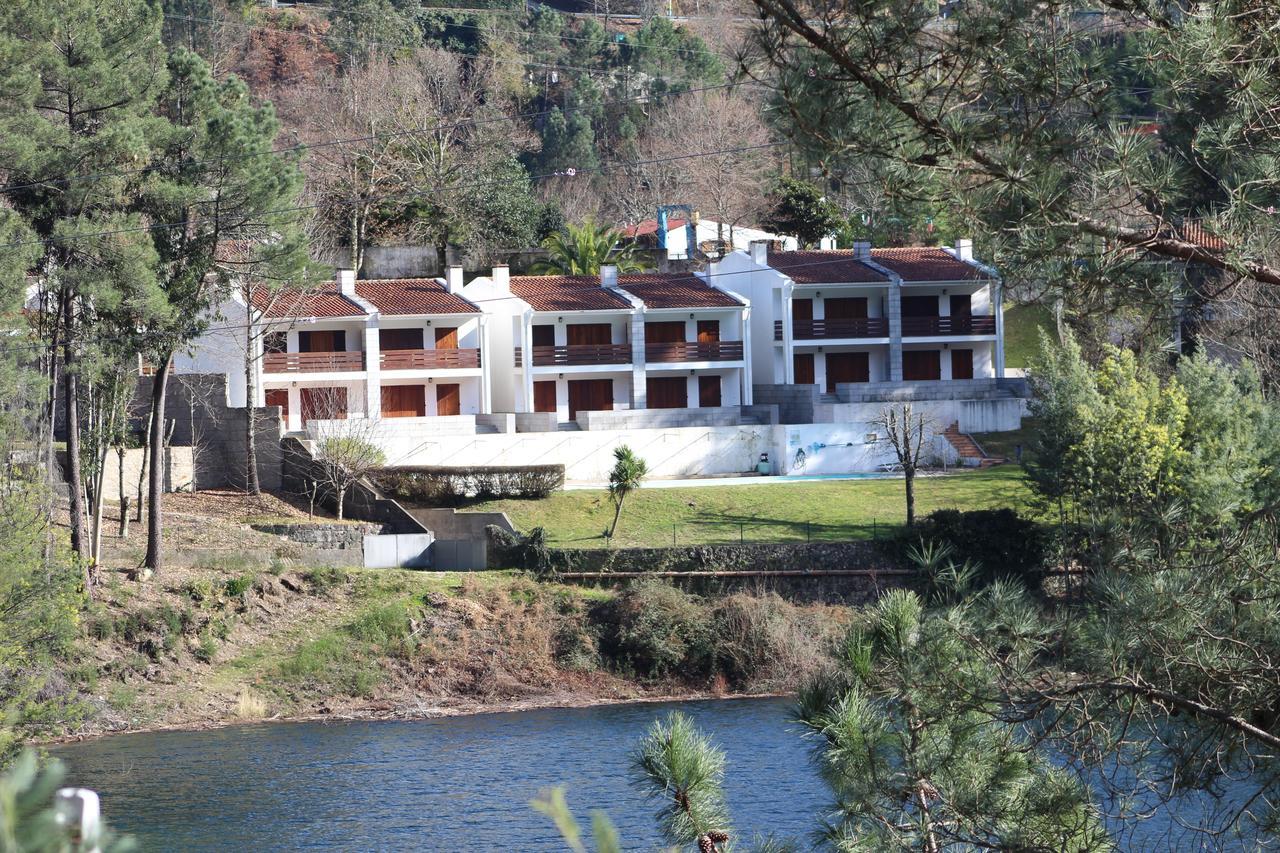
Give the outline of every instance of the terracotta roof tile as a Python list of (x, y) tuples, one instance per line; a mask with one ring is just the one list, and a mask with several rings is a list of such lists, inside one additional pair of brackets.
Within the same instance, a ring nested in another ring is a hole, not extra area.
[(854, 258), (852, 250), (799, 250), (780, 252), (770, 252), (766, 261), (769, 266), (787, 275), (797, 284), (870, 283), (884, 283), (888, 281), (887, 276)]
[(601, 286), (598, 276), (521, 276), (510, 278), (510, 289), (513, 294), (526, 302), (537, 311), (616, 310), (628, 310), (632, 306), (624, 297)]
[(287, 288), (273, 294), (263, 290), (255, 290), (253, 294), (253, 305), (264, 313), (265, 317), (273, 319), (304, 317), (364, 317), (367, 313), (360, 306), (339, 293), (337, 283), (327, 282), (308, 289)]
[(672, 308), (739, 308), (742, 304), (725, 292), (712, 287), (703, 280), (689, 273), (673, 273), (669, 274), (653, 274), (619, 275), (619, 284), (622, 289), (641, 299), (646, 307), (655, 309)]
[(356, 292), (359, 297), (373, 304), (381, 314), (396, 315), (479, 313), (480, 308), (458, 295), (449, 293), (443, 284), (432, 278), (403, 279), (360, 280), (356, 282)]
[[(652, 218), (643, 220), (635, 225), (623, 227), (622, 232), (624, 236), (632, 238), (654, 234), (658, 231), (658, 221)], [(668, 232), (686, 227), (687, 221), (683, 219), (669, 219), (667, 225)]]
[(957, 281), (980, 280), (990, 277), (980, 269), (956, 258), (942, 248), (928, 247), (909, 247), (905, 248), (886, 248), (872, 249), (872, 261), (890, 269), (902, 278), (904, 282)]

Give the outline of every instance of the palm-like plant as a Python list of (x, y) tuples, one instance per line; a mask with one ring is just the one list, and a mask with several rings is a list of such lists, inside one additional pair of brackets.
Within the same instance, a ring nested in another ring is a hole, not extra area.
[(598, 225), (590, 218), (577, 225), (569, 225), (566, 231), (553, 234), (544, 241), (543, 245), (550, 253), (549, 257), (532, 265), (531, 270), (537, 274), (570, 275), (598, 275), (602, 265), (611, 264), (618, 267), (619, 272), (635, 272), (643, 270), (643, 266), (636, 254), (636, 246), (631, 243), (622, 244), (623, 232), (606, 225)]

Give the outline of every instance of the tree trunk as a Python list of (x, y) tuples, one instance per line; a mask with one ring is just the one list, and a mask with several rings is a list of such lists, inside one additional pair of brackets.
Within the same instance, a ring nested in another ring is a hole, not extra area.
[(149, 409), (147, 426), (144, 435), (142, 447), (142, 456), (135, 497), (135, 512), (134, 521), (141, 523), (143, 517), (144, 493), (144, 486), (149, 465), (151, 441), (151, 427), (153, 415)]
[(166, 443), (164, 439), (165, 408), (171, 353), (165, 352), (154, 376), (152, 394), (152, 409), (149, 440), (150, 446), (149, 500), (147, 526), (147, 547), (144, 566), (158, 572), (163, 568), (162, 540), (163, 533), (164, 453)]
[(253, 326), (251, 316), (246, 319), (245, 379), (246, 383), (246, 429), (245, 433), (246, 447), (245, 461), (246, 475), (246, 493), (253, 495), (261, 495), (261, 490), (256, 452), (256, 419), (255, 415), (256, 397), (256, 382)]
[(905, 466), (904, 471), (905, 494), (906, 500), (906, 525), (910, 527), (914, 526), (915, 518), (915, 500), (914, 487), (915, 471), (914, 466)]
[(347, 489), (346, 485), (339, 485), (337, 492), (337, 511), (336, 509), (337, 519), (341, 521), (344, 519), (344, 512), (345, 494)]
[[(75, 371), (75, 347), (69, 332), (72, 309), (70, 295), (63, 295), (63, 309), (67, 333), (64, 339), (64, 397), (67, 440), (67, 474), (69, 493), (70, 536), (72, 549), (82, 558), (88, 558), (88, 540), (85, 528), (85, 500), (80, 459), (80, 433), (77, 379)], [(88, 586), (88, 567), (86, 562), (86, 589)]]
[(616, 531), (616, 528), (620, 518), (624, 498), (618, 500), (615, 506), (615, 512), (609, 533), (609, 539), (612, 540)]

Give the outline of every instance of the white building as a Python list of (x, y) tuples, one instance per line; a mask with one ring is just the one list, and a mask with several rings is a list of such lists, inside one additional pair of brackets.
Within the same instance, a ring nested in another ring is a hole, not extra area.
[(757, 384), (817, 385), (824, 394), (836, 395), (841, 385), (937, 382), (1003, 378), (1001, 282), (995, 271), (973, 260), (971, 241), (960, 240), (956, 247), (871, 249), (867, 243), (850, 250), (768, 252), (767, 243), (754, 243), (749, 253), (733, 252), (712, 268), (711, 280), (739, 290), (753, 303), (753, 362)]
[(605, 266), (600, 276), (510, 276), (506, 266), (498, 266), (489, 277), (475, 278), (461, 291), (490, 315), (490, 362), (508, 369), (494, 371), (493, 403), (496, 411), (553, 415), (557, 422), (579, 421), (581, 413), (655, 409), (727, 409), (751, 404), (751, 373), (746, 358), (750, 310), (746, 300), (691, 273), (619, 275), (615, 267)]
[[(729, 225), (706, 219), (699, 219), (694, 225), (695, 239), (699, 245), (719, 240), (723, 240), (731, 245), (732, 250), (747, 251), (753, 242), (764, 241), (776, 243), (786, 250), (798, 249), (798, 242), (795, 237), (775, 234), (760, 229)], [(670, 219), (667, 226), (667, 257), (672, 260), (682, 260), (690, 257), (688, 242), (687, 219)], [(639, 240), (654, 240), (658, 227), (658, 220), (649, 219), (623, 229), (624, 236)]]

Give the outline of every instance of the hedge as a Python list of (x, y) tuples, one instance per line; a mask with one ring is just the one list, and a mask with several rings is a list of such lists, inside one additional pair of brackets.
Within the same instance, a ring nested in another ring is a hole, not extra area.
[(563, 487), (565, 479), (564, 465), (529, 465), (525, 466), (476, 466), (454, 467), (430, 466), (405, 466), (384, 468), (373, 477), (377, 485), (390, 496), (413, 503), (437, 505), (456, 505), (471, 500), (486, 500), (508, 498), (542, 498)]

